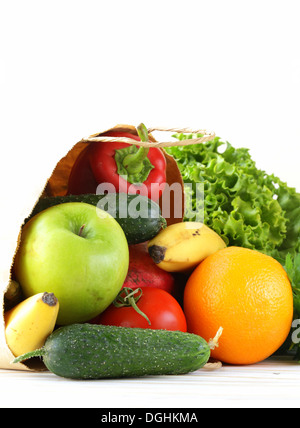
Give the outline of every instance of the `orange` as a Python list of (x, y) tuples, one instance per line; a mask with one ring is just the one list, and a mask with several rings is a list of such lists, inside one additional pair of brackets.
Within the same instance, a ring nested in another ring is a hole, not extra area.
[(265, 359), (270, 356), (283, 344), (289, 333), (293, 317), (293, 299), (292, 288), (286, 273), (282, 266), (274, 259), (257, 251), (238, 247), (228, 247), (217, 252), (206, 258), (193, 272), (189, 278), (184, 291), (184, 311), (187, 319), (188, 331), (201, 336), (207, 341), (215, 336), (219, 328), (223, 327), (223, 332), (219, 340), (219, 346), (212, 351), (212, 357), (226, 363), (239, 365), (256, 363)]

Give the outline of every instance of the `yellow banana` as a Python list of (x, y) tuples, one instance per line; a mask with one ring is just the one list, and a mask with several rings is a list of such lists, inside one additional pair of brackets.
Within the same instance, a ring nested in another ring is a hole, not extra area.
[(214, 231), (202, 223), (198, 222), (182, 222), (173, 224), (164, 229), (148, 243), (148, 250), (150, 255), (156, 264), (162, 269), (169, 272), (182, 272), (191, 270), (207, 257), (217, 251), (226, 247), (226, 245), (222, 238)]
[(56, 323), (59, 307), (59, 303), (54, 294), (45, 292), (36, 294), (24, 300), (4, 314), (6, 343), (15, 357), (39, 348), (44, 345), (46, 339), (52, 332)]

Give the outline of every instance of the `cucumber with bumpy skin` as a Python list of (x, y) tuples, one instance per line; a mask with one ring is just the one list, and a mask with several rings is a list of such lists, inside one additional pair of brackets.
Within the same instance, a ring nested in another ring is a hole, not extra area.
[(161, 229), (166, 226), (166, 220), (162, 217), (159, 205), (145, 196), (126, 194), (111, 193), (106, 195), (87, 194), (79, 195), (56, 196), (40, 198), (27, 221), (35, 215), (44, 210), (52, 206), (64, 203), (73, 202), (82, 202), (97, 206), (111, 214), (121, 226), (129, 244), (138, 244), (149, 240), (155, 237)]
[(46, 368), (58, 376), (75, 379), (90, 379), (135, 377), (149, 375), (160, 375), (183, 374), (200, 369), (206, 364), (210, 356), (211, 347), (204, 339), (197, 335), (177, 331), (157, 330), (89, 324), (73, 324), (66, 326), (60, 327), (50, 335), (42, 348), (17, 358), (13, 362), (20, 362), (35, 356), (42, 356)]

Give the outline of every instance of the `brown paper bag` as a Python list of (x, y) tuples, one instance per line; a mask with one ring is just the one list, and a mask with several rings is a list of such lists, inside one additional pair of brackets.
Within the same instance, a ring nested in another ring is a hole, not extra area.
[[(116, 141), (115, 137), (108, 139), (104, 135), (110, 131), (121, 131), (137, 135), (136, 127), (128, 125), (118, 125), (114, 127), (82, 139), (82, 140), (75, 144), (57, 164), (53, 166), (53, 173), (45, 183), (39, 183), (39, 186), (32, 192), (31, 199), (26, 207), (21, 207), (20, 213), (27, 213), (24, 218), (20, 215), (20, 223), (16, 225), (14, 233), (9, 240), (7, 257), (0, 266), (0, 288), (2, 311), (0, 330), (0, 369), (23, 370), (43, 370), (44, 366), (39, 362), (33, 360), (25, 363), (11, 364), (14, 357), (6, 343), (5, 336), (5, 328), (3, 315), (4, 307), (4, 296), (10, 280), (14, 257), (17, 251), (20, 239), (20, 235), (25, 218), (29, 215), (40, 198), (47, 196), (52, 196), (65, 195), (67, 191), (68, 178), (75, 161), (81, 152), (86, 146), (94, 141), (101, 141), (105, 140)], [(180, 218), (175, 218), (172, 215), (167, 221), (168, 225), (177, 222), (182, 221), (184, 210), (184, 189), (181, 175), (175, 160), (164, 151), (163, 147), (174, 145), (192, 144), (204, 142), (214, 137), (214, 133), (207, 132), (206, 130), (200, 130), (165, 128), (151, 128), (149, 131), (149, 143), (142, 143), (135, 140), (119, 139), (120, 141), (139, 145), (148, 145), (161, 148), (166, 158), (167, 166), (167, 182), (170, 186), (173, 183), (180, 183), (182, 190), (182, 214)], [(179, 142), (157, 142), (151, 134), (154, 131), (182, 132), (187, 133), (202, 133), (202, 137)], [(171, 204), (171, 215), (173, 212), (173, 207), (175, 200)]]

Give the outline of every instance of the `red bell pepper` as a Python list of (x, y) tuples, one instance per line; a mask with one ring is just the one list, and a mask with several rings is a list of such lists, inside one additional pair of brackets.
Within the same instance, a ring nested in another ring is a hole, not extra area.
[[(93, 142), (80, 154), (73, 167), (70, 175), (68, 187), (68, 194), (75, 194), (96, 193), (97, 185), (105, 183), (113, 184), (116, 193), (127, 193), (140, 194), (156, 201), (161, 195), (166, 182), (166, 163), (165, 156), (159, 148), (152, 147), (147, 148), (133, 144), (122, 143), (117, 142)], [(128, 133), (111, 131), (105, 134), (105, 136), (133, 138), (138, 141), (148, 141), (148, 136), (147, 131), (144, 125), (139, 125), (138, 130), (139, 136), (133, 135)], [(151, 190), (151, 185), (156, 183), (158, 191)]]

